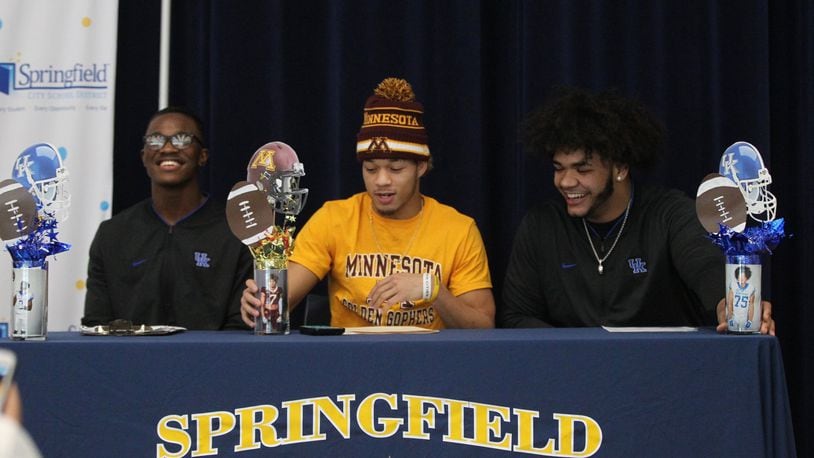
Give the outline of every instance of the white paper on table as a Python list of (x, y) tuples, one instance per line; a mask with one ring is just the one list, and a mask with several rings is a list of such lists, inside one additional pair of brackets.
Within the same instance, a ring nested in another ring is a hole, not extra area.
[(414, 326), (370, 326), (368, 327), (346, 327), (344, 334), (347, 335), (375, 334), (422, 334), (435, 333), (439, 332), (438, 330), (430, 329)]
[(636, 333), (665, 332), (694, 332), (699, 329), (696, 327), (679, 326), (671, 327), (619, 327), (603, 326), (602, 328), (609, 332)]

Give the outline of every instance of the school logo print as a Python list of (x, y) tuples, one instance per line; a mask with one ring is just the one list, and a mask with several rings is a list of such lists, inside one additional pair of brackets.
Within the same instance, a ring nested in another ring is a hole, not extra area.
[(628, 261), (629, 266), (631, 269), (633, 274), (639, 274), (648, 272), (646, 268), (646, 263), (640, 258), (629, 258)]
[(379, 151), (383, 152), (390, 153), (391, 151), (387, 142), (387, 137), (372, 137), (368, 150), (368, 152), (374, 152)]
[(9, 95), (13, 87), (14, 76), (15, 70), (15, 63), (0, 63), (0, 93), (4, 94)]
[(207, 253), (203, 252), (194, 252), (194, 258), (196, 265), (196, 267), (209, 268), (211, 259), (209, 257)]
[(256, 152), (250, 165), (250, 169), (256, 169), (262, 167), (265, 171), (270, 172), (276, 172), (276, 166), (274, 160), (274, 156), (276, 152), (274, 149), (261, 149), (258, 154)]
[(35, 66), (28, 62), (0, 62), (0, 93), (10, 96), (13, 91), (28, 90), (46, 91), (53, 90), (61, 91), (73, 89), (94, 90), (108, 90), (108, 82), (112, 66), (108, 63), (82, 63), (78, 62), (64, 67), (56, 67), (52, 63), (45, 66)]

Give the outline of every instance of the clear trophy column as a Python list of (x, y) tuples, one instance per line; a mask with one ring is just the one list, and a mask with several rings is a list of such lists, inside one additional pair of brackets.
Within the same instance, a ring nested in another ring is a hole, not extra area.
[(761, 306), (761, 289), (762, 267), (759, 255), (727, 255), (727, 259), (725, 271), (726, 279), (725, 285), (726, 289), (726, 315), (728, 327), (728, 332), (739, 334), (759, 333), (762, 313)]
[(722, 250), (726, 259), (725, 270), (725, 317), (729, 334), (754, 334), (760, 332), (763, 319), (761, 282), (762, 276), (762, 256), (771, 254), (785, 236), (784, 218), (776, 218), (777, 199), (767, 188), (773, 181), (757, 148), (748, 142), (738, 141), (726, 148), (720, 160), (718, 173), (707, 174), (699, 187), (696, 196), (696, 213), (701, 224), (709, 234), (709, 239)]
[(19, 266), (15, 264), (12, 274), (13, 291), (11, 317), (12, 330), (10, 335), (13, 340), (45, 340), (47, 333), (48, 299), (48, 265), (46, 261), (43, 265), (35, 267), (24, 265)]
[[(304, 167), (291, 147), (283, 142), (275, 141), (261, 146), (252, 156), (247, 167), (247, 180), (235, 183), (227, 199), (226, 211), (227, 221), (231, 230), (249, 249), (254, 261), (253, 279), (259, 289), (255, 295), (261, 302), (258, 315), (254, 321), (254, 335), (290, 334), (288, 291), (287, 262), (292, 253), (294, 242), (294, 221), (304, 206), (309, 189), (299, 187), (299, 179), (305, 175)], [(278, 214), (282, 216), (282, 226), (275, 225)]]
[(258, 288), (257, 297), (263, 300), (260, 309), (261, 313), (255, 321), (255, 334), (259, 335), (276, 334), (289, 334), (290, 330), (289, 315), (289, 307), (287, 301), (287, 269), (281, 269), (265, 268), (261, 269), (255, 268), (254, 273), (254, 279)]

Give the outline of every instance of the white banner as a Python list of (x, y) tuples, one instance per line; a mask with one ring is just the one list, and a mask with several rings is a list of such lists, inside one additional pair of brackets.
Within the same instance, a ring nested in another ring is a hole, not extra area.
[[(58, 225), (58, 240), (72, 245), (69, 251), (49, 257), (48, 330), (63, 331), (78, 327), (83, 310), (89, 246), (99, 222), (110, 217), (112, 190), (114, 100), (118, 2), (114, 0), (0, 0), (0, 180), (10, 178), (18, 156), (25, 148), (37, 143), (49, 143), (58, 148), (69, 174), (68, 190), (71, 195), (70, 217)], [(0, 322), (8, 322), (12, 300), (11, 258), (4, 245), (0, 257)]]

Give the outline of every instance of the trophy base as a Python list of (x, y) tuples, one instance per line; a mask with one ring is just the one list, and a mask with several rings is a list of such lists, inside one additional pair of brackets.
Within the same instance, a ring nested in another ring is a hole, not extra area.
[(45, 336), (28, 336), (24, 337), (14, 336), (13, 335), (12, 340), (19, 341), (43, 341), (47, 340)]
[(739, 335), (755, 335), (760, 333), (759, 330), (744, 330), (740, 331), (734, 330), (727, 330), (726, 334)]
[(265, 300), (260, 309), (261, 315), (256, 317), (254, 335), (289, 335), (290, 329), (288, 303), (286, 294), (288, 290), (287, 269), (254, 269), (254, 279), (258, 287), (257, 298)]

